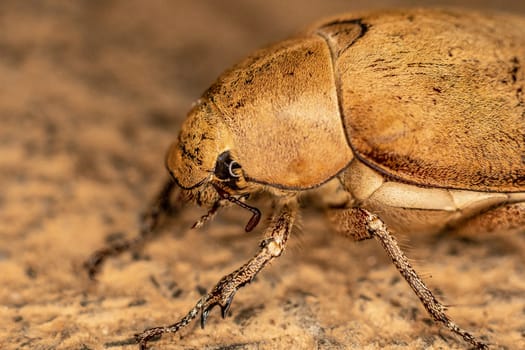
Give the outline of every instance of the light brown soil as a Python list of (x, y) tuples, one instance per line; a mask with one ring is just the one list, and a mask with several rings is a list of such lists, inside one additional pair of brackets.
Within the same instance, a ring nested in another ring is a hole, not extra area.
[[(135, 349), (128, 339), (146, 327), (173, 323), (195, 304), (200, 294), (255, 253), (263, 224), (250, 234), (242, 233), (249, 214), (237, 208), (221, 212), (214, 223), (199, 231), (188, 229), (204, 210), (186, 209), (178, 220), (167, 220), (161, 234), (135, 259), (128, 253), (107, 262), (96, 284), (88, 280), (81, 263), (109, 238), (132, 237), (137, 231), (137, 218), (166, 176), (163, 164), (164, 151), (175, 136), (189, 106), (221, 71), (257, 47), (286, 37), (315, 19), (346, 10), (416, 4), (420, 1), (368, 1), (362, 4), (345, 1), (260, 1), (34, 1), (3, 0), (0, 4), (0, 328), (0, 349)], [(447, 331), (433, 324), (413, 293), (391, 265), (376, 242), (353, 243), (331, 234), (319, 213), (305, 211), (301, 230), (295, 233), (285, 254), (260, 274), (255, 282), (238, 292), (225, 321), (214, 308), (204, 331), (195, 323), (176, 336), (166, 336), (150, 345), (156, 349), (461, 349), (466, 345)], [(449, 236), (405, 237), (404, 246), (429, 285), (450, 306), (450, 315), (463, 326), (501, 349), (525, 349), (525, 301), (524, 236), (496, 236), (465, 239)], [(491, 4), (503, 9), (525, 12), (525, 2), (502, 0)], [(468, 5), (480, 8), (482, 1), (464, 1)]]

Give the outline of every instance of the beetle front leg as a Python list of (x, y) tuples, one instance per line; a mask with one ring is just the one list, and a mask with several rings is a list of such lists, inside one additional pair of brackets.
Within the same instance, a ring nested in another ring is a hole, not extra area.
[(281, 255), (285, 248), (286, 243), (293, 226), (297, 213), (297, 202), (293, 199), (285, 203), (280, 204), (276, 210), (278, 213), (272, 217), (271, 223), (264, 238), (261, 242), (259, 252), (245, 264), (230, 274), (223, 277), (209, 293), (198, 301), (196, 305), (178, 322), (168, 326), (147, 329), (141, 333), (136, 335), (136, 339), (140, 346), (141, 350), (146, 349), (147, 343), (150, 339), (157, 337), (165, 333), (175, 333), (182, 328), (189, 324), (201, 312), (201, 327), (204, 327), (207, 318), (209, 313), (214, 306), (219, 305), (221, 309), (222, 318), (226, 316), (234, 296), (238, 289), (252, 281), (259, 272), (271, 261), (275, 258)]
[(141, 222), (139, 235), (132, 239), (115, 242), (94, 252), (84, 263), (84, 267), (87, 271), (90, 278), (94, 279), (102, 264), (108, 257), (115, 256), (129, 250), (134, 249), (142, 244), (154, 235), (155, 231), (158, 226), (161, 215), (168, 212), (171, 208), (170, 197), (176, 188), (175, 183), (170, 177), (165, 182), (161, 189), (151, 204), (146, 211), (141, 217)]
[(445, 312), (446, 308), (443, 304), (439, 302), (420, 277), (411, 265), (408, 259), (399, 246), (395, 238), (388, 230), (385, 224), (375, 215), (364, 209), (357, 208), (339, 210), (335, 209), (329, 211), (329, 216), (333, 223), (336, 231), (346, 236), (350, 236), (356, 240), (361, 240), (375, 238), (379, 241), (387, 253), (398, 270), (418, 297), (427, 311), (435, 321), (439, 322), (471, 344), (477, 349), (488, 349), (486, 344), (478, 340), (472, 335), (455, 324)]

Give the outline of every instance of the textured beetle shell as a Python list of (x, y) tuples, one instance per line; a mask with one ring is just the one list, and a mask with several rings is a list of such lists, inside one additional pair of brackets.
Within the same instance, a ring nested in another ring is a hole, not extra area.
[[(168, 166), (186, 187), (195, 186), (211, 175), (219, 152), (230, 150), (234, 158), (242, 167), (246, 180), (289, 189), (305, 189), (317, 186), (340, 174), (355, 157), (390, 178), (421, 186), (496, 192), (525, 192), (525, 74), (525, 19), (509, 15), (488, 15), (446, 10), (409, 10), (371, 13), (362, 16), (350, 15), (321, 23), (302, 35), (258, 51), (222, 75), (200, 100), (207, 108), (194, 110), (190, 116), (197, 129), (183, 126), (178, 147), (173, 147), (167, 159)], [(206, 120), (216, 120), (227, 139), (215, 136), (217, 127), (211, 124), (206, 131)], [(213, 110), (213, 119), (203, 114), (206, 110)], [(207, 146), (197, 140), (204, 138), (211, 140)]]
[[(326, 38), (332, 50), (339, 99), (348, 138), (355, 154), (368, 165), (400, 180), (421, 185), (483, 191), (516, 192), (525, 191), (525, 61), (525, 20), (519, 17), (498, 15), (493, 16), (444, 11), (414, 10), (406, 12), (383, 12), (362, 17), (341, 18), (322, 25), (312, 31)], [(361, 32), (356, 40), (355, 31)]]

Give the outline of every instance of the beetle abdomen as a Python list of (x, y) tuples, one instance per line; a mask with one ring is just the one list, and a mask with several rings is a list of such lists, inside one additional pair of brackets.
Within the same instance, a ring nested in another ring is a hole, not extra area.
[(419, 185), (483, 191), (510, 192), (525, 191), (525, 20), (505, 14), (493, 16), (446, 11), (412, 10), (372, 14), (358, 19), (349, 17), (327, 23), (314, 30), (327, 40), (332, 52), (340, 105), (348, 139), (355, 154), (368, 165), (394, 178)]

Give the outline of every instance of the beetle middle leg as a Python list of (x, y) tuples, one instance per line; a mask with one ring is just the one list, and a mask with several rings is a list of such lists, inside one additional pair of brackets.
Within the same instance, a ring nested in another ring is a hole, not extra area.
[(446, 308), (443, 304), (439, 302), (411, 265), (407, 257), (399, 247), (397, 242), (384, 223), (375, 215), (362, 208), (351, 208), (349, 209), (333, 209), (328, 212), (330, 218), (334, 225), (334, 229), (339, 233), (359, 241), (372, 238), (376, 238), (381, 244), (398, 270), (418, 297), (427, 311), (435, 321), (440, 322), (450, 330), (460, 336), (478, 349), (488, 349), (486, 344), (478, 340), (472, 335), (455, 324), (452, 320), (446, 313)]
[(251, 282), (259, 272), (271, 261), (282, 254), (285, 248), (286, 243), (293, 226), (297, 213), (297, 206), (296, 199), (284, 199), (285, 203), (277, 203), (276, 213), (272, 218), (270, 226), (267, 230), (264, 238), (261, 242), (259, 251), (255, 256), (242, 266), (233, 272), (223, 277), (208, 294), (201, 298), (193, 308), (181, 319), (173, 325), (150, 328), (136, 335), (136, 339), (139, 344), (141, 349), (146, 349), (148, 341), (165, 333), (175, 333), (190, 323), (201, 312), (201, 327), (204, 327), (209, 313), (214, 306), (218, 305), (221, 309), (221, 314), (223, 318), (226, 316), (234, 296), (238, 289)]

